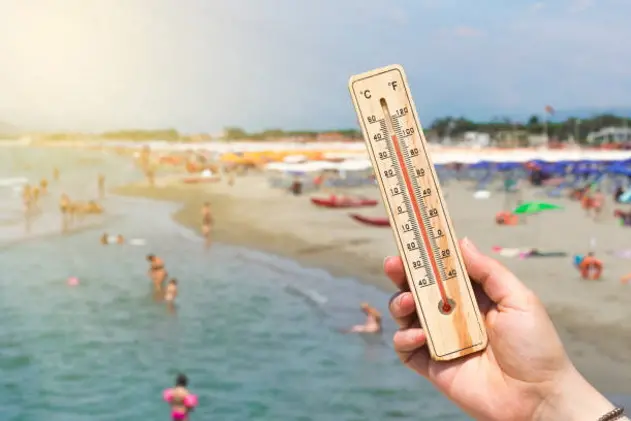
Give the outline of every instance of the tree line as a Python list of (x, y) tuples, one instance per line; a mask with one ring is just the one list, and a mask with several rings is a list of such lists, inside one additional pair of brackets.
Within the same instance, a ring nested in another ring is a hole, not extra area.
[[(505, 117), (495, 118), (490, 121), (479, 122), (461, 117), (446, 117), (435, 119), (429, 126), (425, 126), (424, 129), (439, 138), (460, 136), (467, 132), (480, 132), (487, 133), (493, 136), (503, 132), (519, 131), (534, 135), (547, 133), (552, 138), (563, 140), (573, 138), (580, 141), (584, 141), (589, 133), (611, 126), (620, 127), (624, 126), (631, 127), (631, 119), (610, 114), (603, 114), (584, 119), (571, 117), (561, 121), (545, 121), (536, 115), (532, 115), (526, 122), (517, 122)], [(313, 131), (285, 131), (278, 129), (249, 133), (241, 128), (231, 127), (224, 130), (225, 139), (231, 140), (246, 139), (271, 139), (287, 137), (316, 137), (323, 132)], [(360, 139), (362, 135), (359, 129), (332, 130), (347, 137)]]
[[(469, 131), (488, 133), (493, 136), (503, 132), (519, 131), (531, 134), (543, 134), (547, 131), (548, 135), (559, 140), (564, 140), (572, 137), (580, 141), (584, 141), (589, 133), (611, 126), (631, 126), (631, 119), (610, 114), (603, 114), (584, 119), (571, 117), (563, 121), (543, 121), (539, 116), (534, 115), (524, 122), (512, 121), (508, 118), (497, 118), (490, 121), (482, 122), (470, 120), (463, 117), (445, 117), (436, 119), (428, 126), (423, 127), (427, 133), (439, 138), (449, 137), (456, 138)], [(195, 141), (196, 136), (185, 135), (173, 128), (150, 130), (128, 130), (110, 131), (97, 134), (71, 133), (55, 133), (39, 134), (39, 138), (45, 140), (78, 140), (89, 139), (137, 141), (150, 141), (154, 140), (171, 141)], [(336, 133), (350, 140), (361, 140), (362, 134), (358, 128), (341, 129), (324, 131), (306, 130), (289, 131), (280, 129), (269, 129), (257, 132), (249, 132), (239, 127), (225, 127), (221, 140), (237, 141), (242, 140), (275, 140), (283, 138), (300, 138), (306, 140), (316, 139), (320, 135), (327, 133)]]
[(627, 117), (622, 117), (611, 114), (603, 114), (581, 119), (572, 116), (562, 121), (544, 121), (538, 115), (533, 115), (525, 122), (518, 122), (512, 121), (508, 118), (498, 118), (488, 122), (475, 122), (461, 117), (457, 118), (446, 117), (434, 120), (429, 127), (439, 138), (447, 136), (456, 137), (468, 131), (486, 132), (492, 136), (503, 132), (520, 131), (535, 135), (548, 133), (551, 138), (555, 138), (562, 141), (571, 138), (580, 141), (584, 141), (590, 132), (594, 132), (606, 127), (631, 127), (631, 119)]

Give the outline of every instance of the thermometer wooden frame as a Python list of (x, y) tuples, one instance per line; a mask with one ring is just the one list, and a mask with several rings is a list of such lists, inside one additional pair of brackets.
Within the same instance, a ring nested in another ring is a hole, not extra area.
[(428, 350), (432, 359), (438, 361), (453, 360), (482, 350), (487, 346), (488, 340), (483, 317), (480, 312), (462, 257), (436, 174), (403, 68), (399, 65), (392, 65), (350, 77), (349, 88), (398, 248), (403, 261), (410, 290), (413, 294), (419, 319), (427, 337)]

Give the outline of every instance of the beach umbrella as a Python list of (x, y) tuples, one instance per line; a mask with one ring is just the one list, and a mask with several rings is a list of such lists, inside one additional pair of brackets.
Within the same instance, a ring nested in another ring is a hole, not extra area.
[(516, 207), (513, 211), (514, 214), (533, 214), (541, 212), (547, 210), (552, 210), (563, 209), (562, 207), (554, 204), (543, 202), (528, 202), (520, 205)]

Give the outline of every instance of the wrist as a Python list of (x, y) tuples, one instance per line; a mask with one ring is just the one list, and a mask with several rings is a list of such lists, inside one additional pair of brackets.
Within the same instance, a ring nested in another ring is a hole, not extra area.
[[(534, 419), (538, 421), (554, 421), (558, 420), (575, 421), (598, 421), (602, 416), (615, 409), (615, 405), (612, 403), (600, 393), (572, 366), (567, 372), (563, 374), (539, 408), (535, 415)], [(618, 421), (620, 421), (628, 418), (619, 418)]]

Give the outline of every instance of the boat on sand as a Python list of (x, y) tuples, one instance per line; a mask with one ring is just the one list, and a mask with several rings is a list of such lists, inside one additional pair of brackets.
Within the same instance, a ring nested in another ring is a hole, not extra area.
[(354, 213), (348, 215), (355, 220), (366, 225), (376, 226), (383, 227), (389, 227), (390, 225), (389, 219), (386, 217), (374, 217), (362, 215)]
[(379, 203), (377, 200), (365, 198), (357, 197), (351, 197), (330, 195), (332, 196), (325, 198), (312, 197), (311, 200), (312, 203), (317, 206), (331, 208), (347, 208), (368, 207), (375, 206)]

